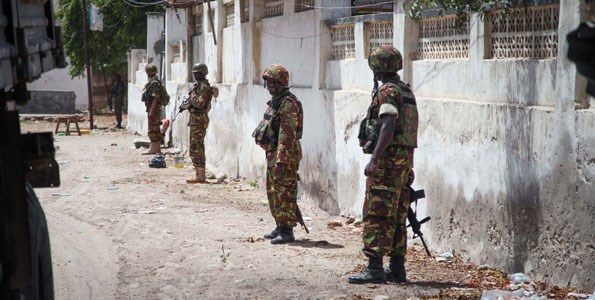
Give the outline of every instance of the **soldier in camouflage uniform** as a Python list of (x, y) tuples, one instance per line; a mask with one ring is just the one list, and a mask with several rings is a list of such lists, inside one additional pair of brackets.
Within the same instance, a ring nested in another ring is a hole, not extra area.
[[(388, 279), (392, 281), (404, 281), (404, 259), (405, 251), (403, 243), (406, 238), (406, 233), (400, 223), (404, 225), (409, 200), (401, 198), (402, 190), (406, 187), (413, 164), (413, 152), (417, 145), (417, 137), (418, 115), (415, 98), (408, 85), (401, 81), (397, 73), (402, 67), (402, 56), (393, 46), (386, 45), (373, 49), (368, 59), (369, 66), (374, 71), (375, 87), (379, 79), (383, 84), (373, 92), (372, 102), (360, 129), (360, 141), (365, 153), (372, 154), (370, 161), (365, 168), (366, 182), (366, 192), (363, 213), (364, 228), (363, 233), (364, 253), (369, 259), (369, 266), (362, 273), (349, 277), (349, 283), (382, 283)], [(383, 269), (383, 258), (386, 254), (391, 257), (388, 274)], [(397, 229), (401, 231), (395, 240)]]
[(265, 238), (271, 239), (271, 244), (282, 244), (295, 241), (293, 230), (297, 223), (297, 191), (299, 163), (302, 157), (300, 140), (302, 136), (303, 124), (303, 111), (301, 103), (288, 89), (289, 73), (282, 65), (271, 65), (264, 71), (263, 78), (267, 89), (272, 96), (263, 119), (253, 133), (256, 143), (265, 150), (267, 162), (267, 196), (271, 213), (277, 226), (271, 233), (265, 235)]
[(162, 140), (160, 129), (162, 110), (162, 106), (167, 104), (169, 97), (165, 88), (157, 77), (157, 67), (152, 64), (148, 64), (145, 68), (148, 77), (148, 81), (144, 88), (142, 100), (145, 104), (148, 117), (148, 135), (151, 142), (149, 151), (142, 153), (146, 155), (151, 154), (157, 154), (161, 153), (160, 148), (161, 138)]
[(190, 117), (188, 125), (190, 128), (190, 136), (189, 153), (195, 168), (195, 176), (185, 181), (188, 183), (205, 183), (205, 149), (204, 140), (209, 123), (209, 118), (208, 114), (211, 108), (211, 102), (213, 95), (213, 89), (206, 78), (208, 71), (206, 64), (195, 64), (192, 68), (192, 72), (196, 81), (190, 93), (188, 105), (188, 109), (190, 113)]

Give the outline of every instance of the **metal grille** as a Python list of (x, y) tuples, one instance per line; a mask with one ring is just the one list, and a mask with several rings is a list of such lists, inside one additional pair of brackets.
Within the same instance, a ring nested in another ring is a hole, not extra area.
[(553, 58), (557, 57), (558, 41), (559, 5), (552, 5), (548, 6), (532, 7), (525, 9), (520, 9), (505, 13), (502, 11), (497, 11), (490, 13), (491, 24), (491, 52), (489, 57), (496, 58)]
[(233, 27), (234, 25), (234, 16), (235, 18), (234, 11), (234, 3), (232, 2), (230, 3), (225, 5), (226, 21), (226, 26), (224, 27)]
[(355, 45), (354, 28), (354, 24), (350, 24), (346, 25), (336, 26), (331, 27), (331, 38), (332, 42), (331, 49), (331, 60), (351, 59), (355, 58)]
[(371, 50), (382, 45), (393, 45), (393, 21), (387, 21), (385, 22), (374, 22), (366, 23), (365, 27), (368, 39), (368, 47), (367, 51), (366, 56), (368, 56)]
[(265, 9), (265, 18), (270, 17), (279, 16), (283, 15), (283, 13), (284, 1), (280, 0), (265, 0), (265, 5), (264, 3)]
[(295, 12), (300, 12), (309, 10), (313, 9), (314, 3), (315, 5), (314, 0), (295, 0)]
[(456, 16), (451, 16), (435, 17), (421, 20), (420, 24), (419, 41), (417, 59), (426, 60), (464, 59), (468, 58), (469, 40), (469, 20), (467, 19), (462, 28), (456, 28)]

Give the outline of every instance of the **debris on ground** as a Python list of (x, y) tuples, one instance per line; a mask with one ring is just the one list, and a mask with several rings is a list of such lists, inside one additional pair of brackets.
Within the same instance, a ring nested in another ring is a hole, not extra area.
[(165, 158), (163, 155), (159, 155), (154, 157), (149, 161), (149, 167), (152, 168), (166, 168), (166, 165)]
[(450, 252), (444, 252), (436, 256), (436, 261), (441, 262), (451, 262), (454, 257), (454, 255)]
[(145, 148), (149, 148), (150, 144), (150, 141), (142, 139), (134, 139), (133, 143), (134, 143), (135, 148), (138, 149), (142, 147)]
[(342, 227), (343, 225), (344, 224), (340, 221), (334, 220), (327, 223), (327, 228), (331, 229), (335, 229), (337, 227)]

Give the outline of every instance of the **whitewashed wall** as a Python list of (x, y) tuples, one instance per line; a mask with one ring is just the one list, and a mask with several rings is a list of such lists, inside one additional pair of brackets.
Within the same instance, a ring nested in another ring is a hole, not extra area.
[[(403, 16), (401, 0), (395, 4), (395, 43), (407, 58), (402, 75), (417, 95), (420, 114), (419, 145), (415, 155), (416, 187), (426, 189), (427, 199), (421, 201), (420, 215), (432, 215), (432, 220), (424, 229), (433, 252), (453, 251), (472, 261), (501, 267), (511, 272), (523, 271), (538, 279), (546, 279), (561, 285), (571, 284), (592, 290), (595, 286), (595, 262), (584, 258), (595, 257), (595, 248), (592, 241), (595, 210), (595, 188), (592, 183), (595, 171), (594, 109), (574, 110), (575, 99), (583, 94), (574, 66), (565, 58), (566, 45), (563, 36), (578, 24), (580, 7), (577, 1), (562, 0), (560, 8), (559, 51), (556, 59), (515, 59), (505, 60), (483, 59), (483, 26), (476, 22), (472, 26), (469, 58), (443, 61), (412, 60), (417, 43), (415, 23)], [(210, 70), (209, 80), (220, 88), (220, 94), (210, 114), (211, 121), (206, 138), (207, 168), (257, 181), (264, 187), (264, 152), (255, 145), (250, 135), (264, 112), (269, 95), (260, 82), (261, 71), (271, 63), (280, 63), (289, 68), (291, 89), (303, 103), (305, 115), (300, 190), (301, 198), (314, 203), (334, 214), (360, 215), (364, 193), (363, 169), (369, 158), (358, 146), (357, 129), (369, 103), (372, 78), (364, 53), (365, 34), (362, 22), (356, 23), (356, 59), (329, 61), (330, 37), (324, 19), (346, 16), (349, 12), (337, 10), (315, 10), (299, 13), (292, 12), (293, 0), (285, 4), (286, 16), (261, 19), (257, 17), (259, 6), (250, 1), (250, 22), (223, 29), (220, 10), (215, 14), (218, 45), (214, 45), (212, 35), (205, 30), (204, 45), (197, 44)], [(178, 148), (187, 149), (187, 115), (181, 115), (173, 126), (173, 141)], [(141, 113), (133, 117), (128, 129), (143, 130)], [(188, 84), (168, 82), (169, 94), (187, 89)], [(349, 1), (317, 1), (317, 5), (342, 6), (349, 5)]]

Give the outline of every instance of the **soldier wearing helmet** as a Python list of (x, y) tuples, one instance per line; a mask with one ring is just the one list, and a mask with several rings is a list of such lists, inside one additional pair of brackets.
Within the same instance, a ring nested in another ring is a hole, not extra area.
[[(363, 232), (364, 254), (369, 258), (369, 266), (362, 273), (349, 277), (349, 283), (379, 283), (387, 281), (402, 282), (406, 281), (404, 265), (406, 249), (406, 234), (405, 221), (409, 205), (408, 189), (404, 194), (403, 191), (413, 182), (413, 152), (417, 145), (418, 114), (415, 97), (407, 84), (402, 81), (397, 73), (402, 67), (402, 57), (398, 50), (388, 44), (372, 50), (367, 61), (374, 74), (375, 87), (372, 97), (372, 102), (360, 127), (360, 144), (365, 154), (373, 154), (365, 169), (366, 181), (366, 189), (363, 213), (364, 228)], [(383, 259), (386, 255), (391, 258), (388, 270), (383, 269)], [(378, 80), (383, 83), (376, 89)]]
[(149, 151), (142, 153), (146, 155), (151, 154), (157, 154), (161, 153), (160, 149), (160, 145), (163, 138), (160, 131), (160, 127), (162, 114), (162, 106), (168, 105), (169, 97), (165, 88), (156, 75), (157, 73), (157, 67), (152, 64), (146, 64), (145, 71), (148, 77), (148, 81), (143, 90), (142, 100), (145, 104), (148, 117), (148, 135), (151, 142)]
[(271, 244), (282, 244), (295, 241), (293, 230), (299, 220), (297, 216), (299, 209), (297, 205), (297, 187), (299, 163), (302, 157), (300, 140), (302, 136), (303, 124), (303, 111), (301, 103), (289, 90), (288, 86), (289, 80), (289, 73), (282, 65), (272, 65), (265, 69), (263, 76), (265, 86), (273, 98), (267, 102), (268, 107), (261, 122), (252, 134), (257, 144), (265, 150), (267, 162), (267, 174), (266, 185), (270, 211), (276, 223), (276, 228), (270, 233), (266, 234), (265, 238), (271, 239)]
[(190, 127), (189, 153), (195, 170), (195, 176), (185, 181), (188, 183), (206, 183), (205, 167), (206, 163), (204, 140), (209, 123), (209, 118), (208, 114), (211, 108), (211, 102), (213, 95), (213, 89), (206, 78), (208, 71), (206, 64), (193, 64), (192, 71), (195, 81), (189, 95), (188, 108), (190, 115), (188, 126)]

